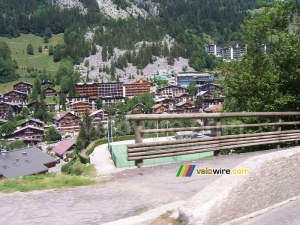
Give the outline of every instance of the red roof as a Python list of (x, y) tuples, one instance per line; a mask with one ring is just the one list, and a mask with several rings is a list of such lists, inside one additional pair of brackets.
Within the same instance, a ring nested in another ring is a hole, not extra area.
[(64, 154), (64, 153), (72, 148), (75, 143), (73, 142), (75, 141), (69, 140), (64, 140), (60, 142), (51, 150), (60, 155)]

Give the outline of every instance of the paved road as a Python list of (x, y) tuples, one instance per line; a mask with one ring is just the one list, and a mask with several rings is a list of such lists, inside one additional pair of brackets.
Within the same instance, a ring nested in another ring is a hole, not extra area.
[(297, 200), (290, 202), (287, 204), (268, 212), (254, 218), (249, 219), (247, 222), (243, 223), (243, 225), (299, 225), (300, 223), (300, 199), (297, 199)]
[[(26, 225), (43, 224), (99, 224), (116, 220), (140, 214), (140, 213), (156, 207), (179, 200), (186, 200), (215, 180), (220, 176), (218, 175), (210, 175), (200, 176), (194, 175), (189, 178), (176, 178), (176, 174), (178, 170), (180, 163), (167, 164), (130, 169), (117, 173), (113, 174), (113, 181), (83, 187), (43, 191), (37, 191), (26, 193), (0, 194), (0, 224)], [(262, 154), (258, 152), (238, 155), (222, 156), (190, 162), (190, 164), (195, 164), (200, 167), (215, 167), (232, 168), (253, 155)]]

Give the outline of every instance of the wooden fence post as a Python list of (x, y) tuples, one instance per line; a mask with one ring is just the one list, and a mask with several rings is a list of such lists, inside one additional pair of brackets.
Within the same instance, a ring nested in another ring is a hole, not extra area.
[[(282, 120), (281, 116), (277, 116), (275, 117), (276, 121), (277, 122), (282, 122)], [(281, 130), (281, 125), (278, 125), (274, 128), (276, 128), (276, 131), (281, 131), (282, 129)], [(280, 149), (281, 148), (280, 143), (280, 141), (276, 146), (277, 149)]]
[[(220, 137), (221, 135), (221, 127), (220, 129), (221, 125), (221, 119), (219, 118), (215, 118), (216, 126), (217, 126), (216, 131), (216, 137)], [(218, 156), (220, 154), (220, 150), (216, 150), (215, 152), (214, 150), (214, 156)]]
[[(135, 128), (135, 143), (142, 143), (142, 135), (141, 131), (143, 127), (143, 121), (139, 120), (136, 120), (135, 123), (136, 127)], [(135, 166), (139, 167), (140, 168), (143, 164), (143, 160), (141, 159), (137, 160), (135, 160)]]

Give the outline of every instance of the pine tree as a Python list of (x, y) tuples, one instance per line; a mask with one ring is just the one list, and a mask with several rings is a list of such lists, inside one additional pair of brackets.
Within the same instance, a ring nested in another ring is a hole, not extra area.
[(13, 114), (13, 110), (11, 106), (9, 106), (7, 116), (7, 120), (9, 121), (13, 121), (14, 117)]
[(30, 44), (32, 43), (28, 44), (27, 49), (27, 54), (32, 55), (34, 55), (34, 50), (32, 44)]

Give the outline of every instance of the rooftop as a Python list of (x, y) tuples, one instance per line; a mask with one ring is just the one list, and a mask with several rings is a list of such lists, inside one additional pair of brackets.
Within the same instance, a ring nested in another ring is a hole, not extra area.
[(45, 164), (56, 162), (56, 160), (43, 152), (39, 149), (35, 147), (26, 147), (28, 148), (23, 148), (11, 151), (4, 153), (2, 152), (0, 156), (0, 174), (7, 178), (11, 178), (30, 175), (48, 171), (48, 167), (45, 166)]
[(54, 152), (60, 155), (64, 154), (67, 151), (72, 148), (75, 143), (73, 140), (64, 140), (60, 142), (51, 150)]

